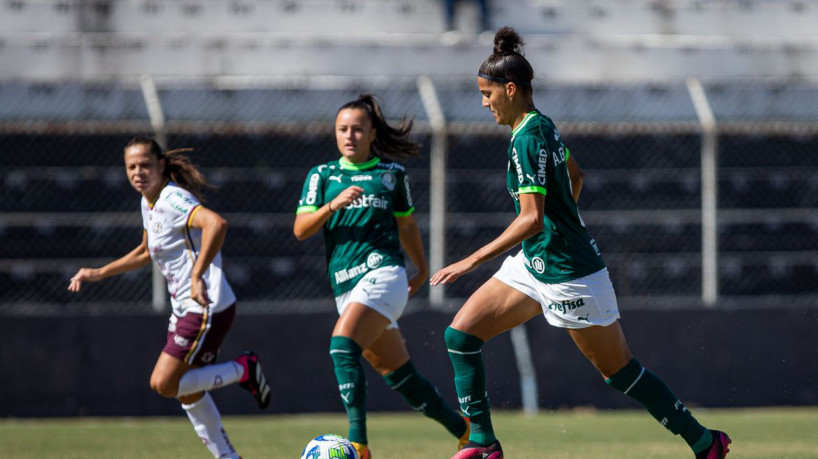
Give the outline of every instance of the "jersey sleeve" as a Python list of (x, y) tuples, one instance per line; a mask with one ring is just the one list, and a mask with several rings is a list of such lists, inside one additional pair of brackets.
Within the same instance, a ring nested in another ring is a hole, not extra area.
[(393, 204), (394, 214), (395, 217), (405, 217), (411, 215), (414, 211), (413, 201), (412, 196), (409, 176), (404, 172), (396, 173), (396, 184), (394, 192)]
[(549, 158), (548, 147), (542, 139), (532, 135), (523, 135), (515, 138), (513, 142), (513, 165), (516, 169), (516, 173), (518, 180), (518, 191), (520, 194), (535, 193), (546, 195), (547, 183), (547, 170), (549, 166)]
[(309, 213), (317, 211), (320, 207), (324, 205), (324, 181), (322, 177), (320, 165), (311, 169), (308, 174), (302, 189), (301, 197), (300, 197), (296, 214)]
[(201, 207), (201, 204), (195, 196), (186, 190), (180, 188), (176, 188), (168, 193), (163, 198), (167, 207), (173, 212), (174, 227), (190, 227), (193, 217)]

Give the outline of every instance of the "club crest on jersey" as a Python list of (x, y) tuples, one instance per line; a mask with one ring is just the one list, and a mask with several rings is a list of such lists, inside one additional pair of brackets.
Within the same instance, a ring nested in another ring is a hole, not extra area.
[(545, 270), (545, 264), (541, 257), (533, 257), (530, 261), (526, 258), (524, 258), (524, 263), (533, 269), (538, 273), (542, 274)]
[(380, 174), (380, 178), (381, 182), (387, 190), (392, 191), (395, 189), (396, 184), (396, 180), (393, 174), (389, 171), (385, 171)]
[(154, 234), (158, 234), (162, 232), (163, 228), (163, 226), (161, 220), (158, 220), (152, 223), (151, 229)]
[(374, 252), (370, 254), (369, 255), (366, 262), (369, 269), (374, 269), (378, 267), (383, 261), (383, 256), (375, 252)]

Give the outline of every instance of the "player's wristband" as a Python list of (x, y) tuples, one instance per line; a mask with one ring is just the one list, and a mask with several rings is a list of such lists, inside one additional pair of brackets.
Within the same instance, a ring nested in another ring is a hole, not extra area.
[(327, 203), (328, 208), (330, 212), (330, 213), (334, 213), (336, 211), (332, 209), (331, 205), (331, 201)]

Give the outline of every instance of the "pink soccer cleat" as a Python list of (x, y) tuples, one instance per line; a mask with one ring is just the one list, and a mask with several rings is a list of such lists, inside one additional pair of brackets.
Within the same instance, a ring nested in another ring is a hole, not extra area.
[(472, 442), (467, 443), (458, 453), (454, 455), (451, 459), (504, 459), (502, 448), (498, 440), (487, 446), (480, 445)]
[(696, 454), (696, 459), (724, 459), (729, 451), (728, 446), (732, 441), (726, 433), (715, 430), (711, 430), (713, 437), (713, 442), (709, 449), (708, 449)]
[(244, 351), (235, 361), (244, 368), (244, 376), (239, 380), (238, 385), (247, 390), (252, 394), (259, 408), (266, 409), (270, 402), (271, 389), (267, 382), (256, 354), (251, 351)]

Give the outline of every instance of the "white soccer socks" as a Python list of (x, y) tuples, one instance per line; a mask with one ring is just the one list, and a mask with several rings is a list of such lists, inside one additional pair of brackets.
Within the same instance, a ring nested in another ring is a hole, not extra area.
[(186, 412), (197, 434), (215, 458), (234, 459), (241, 459), (232, 446), (222, 425), (219, 411), (209, 393), (205, 393), (201, 399), (191, 404), (182, 404), (182, 407)]
[(204, 367), (191, 369), (184, 374), (179, 382), (177, 397), (220, 388), (238, 382), (243, 375), (244, 369), (237, 363), (233, 361), (223, 363), (210, 365)]

